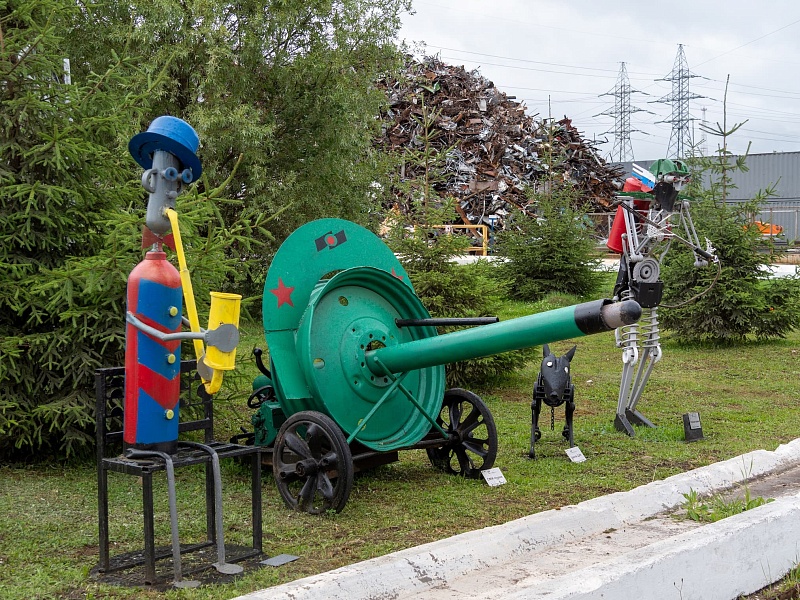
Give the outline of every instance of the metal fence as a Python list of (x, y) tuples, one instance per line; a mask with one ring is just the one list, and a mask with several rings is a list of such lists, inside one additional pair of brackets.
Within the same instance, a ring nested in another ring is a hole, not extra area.
[(783, 230), (776, 236), (776, 241), (781, 241), (790, 244), (796, 244), (800, 239), (800, 204), (788, 205), (776, 205), (768, 204), (761, 208), (755, 216), (755, 220), (780, 226)]

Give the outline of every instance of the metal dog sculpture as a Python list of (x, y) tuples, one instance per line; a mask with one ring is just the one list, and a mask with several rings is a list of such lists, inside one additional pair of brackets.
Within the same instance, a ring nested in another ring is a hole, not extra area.
[(539, 374), (533, 391), (531, 437), (528, 458), (535, 459), (535, 442), (541, 438), (541, 431), (538, 426), (538, 422), (543, 402), (551, 408), (551, 428), (554, 428), (554, 409), (565, 403), (565, 425), (562, 433), (563, 437), (569, 441), (570, 447), (574, 447), (573, 428), (573, 414), (575, 409), (574, 398), (574, 386), (571, 382), (570, 363), (576, 351), (575, 345), (564, 355), (558, 358), (551, 352), (548, 344), (543, 344), (543, 358)]

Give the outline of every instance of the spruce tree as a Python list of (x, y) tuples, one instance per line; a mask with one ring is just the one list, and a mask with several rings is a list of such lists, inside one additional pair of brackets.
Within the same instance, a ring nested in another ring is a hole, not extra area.
[[(120, 315), (124, 315), (124, 271), (130, 263), (116, 265), (112, 274), (99, 268), (93, 258), (106, 246), (107, 215), (134, 202), (136, 190), (129, 182), (131, 171), (123, 165), (120, 136), (134, 118), (136, 97), (123, 102), (110, 89), (124, 84), (125, 61), (114, 61), (105, 72), (71, 84), (61, 44), (76, 5), (65, 0), (23, 0), (5, 3), (0, 12), (4, 50), (0, 56), (0, 147), (3, 159), (0, 165), (0, 420), (0, 451), (59, 450), (68, 453), (89, 441), (93, 417), (91, 388), (94, 368), (102, 364), (105, 351), (120, 351)], [(84, 266), (78, 271), (69, 267), (78, 260)]]
[[(5, 51), (0, 58), (0, 114), (2, 161), (0, 165), (0, 453), (25, 456), (35, 451), (67, 455), (90, 449), (93, 440), (95, 368), (123, 364), (126, 276), (142, 258), (141, 233), (147, 196), (140, 184), (141, 171), (128, 154), (127, 145), (162, 80), (150, 78), (131, 54), (111, 54), (98, 71), (65, 70), (63, 49), (79, 14), (78, 6), (68, 0), (22, 0), (4, 5), (0, 17)], [(196, 186), (179, 198), (178, 207), (190, 267), (200, 265), (193, 283), (201, 307), (210, 289), (236, 284), (240, 260), (227, 249), (234, 247), (247, 254), (257, 219), (226, 226), (210, 191), (200, 194)]]
[(751, 216), (774, 191), (771, 187), (760, 192), (748, 202), (732, 205), (727, 202), (729, 191), (735, 187), (730, 174), (735, 171), (746, 171), (747, 152), (735, 158), (728, 148), (727, 141), (744, 123), (728, 126), (725, 116), (722, 124), (706, 128), (706, 132), (720, 139), (720, 144), (715, 154), (708, 157), (697, 157), (689, 161), (693, 174), (692, 183), (687, 192), (694, 200), (690, 202), (694, 223), (699, 233), (709, 239), (719, 259), (719, 264), (704, 268), (695, 268), (693, 252), (676, 244), (666, 257), (662, 278), (665, 282), (664, 307), (660, 314), (662, 323), (680, 343), (707, 342), (718, 344), (743, 343), (752, 338), (761, 339), (780, 338), (800, 326), (800, 280), (797, 276), (778, 279), (769, 279), (766, 264), (774, 257), (775, 249), (769, 240), (764, 240), (757, 227), (752, 226)]
[(510, 227), (499, 233), (495, 251), (506, 259), (498, 268), (499, 275), (509, 282), (510, 296), (520, 300), (538, 300), (553, 292), (584, 296), (590, 295), (597, 291), (601, 278), (594, 255), (595, 246), (592, 227), (586, 220), (586, 211), (580, 208), (573, 189), (565, 185), (553, 188), (551, 192), (534, 195), (535, 218), (517, 212)]

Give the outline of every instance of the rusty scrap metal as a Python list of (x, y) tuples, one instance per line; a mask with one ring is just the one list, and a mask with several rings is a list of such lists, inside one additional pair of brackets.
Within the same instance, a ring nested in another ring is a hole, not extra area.
[[(624, 178), (620, 168), (606, 163), (592, 143), (584, 138), (567, 117), (557, 121), (527, 114), (525, 105), (502, 92), (476, 71), (445, 64), (437, 56), (418, 61), (408, 58), (402, 79), (385, 78), (377, 83), (387, 94), (388, 105), (382, 116), (382, 134), (376, 142), (385, 151), (396, 153), (419, 150), (422, 145), (423, 101), (432, 116), (432, 143), (437, 150), (447, 154), (443, 164), (443, 179), (434, 185), (439, 196), (456, 198), (456, 210), (464, 224), (483, 224), (502, 230), (514, 207), (528, 214), (536, 214), (527, 191), (546, 192), (551, 184), (569, 182), (577, 189), (579, 198), (592, 213), (609, 211), (619, 182)], [(413, 179), (423, 175), (424, 166), (408, 161), (401, 167), (401, 179)], [(402, 211), (405, 204), (399, 192), (396, 200)]]

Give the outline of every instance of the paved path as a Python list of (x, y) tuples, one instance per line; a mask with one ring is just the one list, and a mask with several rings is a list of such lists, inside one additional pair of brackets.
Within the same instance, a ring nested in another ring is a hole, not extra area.
[[(771, 272), (773, 277), (784, 277), (796, 274), (798, 268), (800, 264), (772, 264), (767, 266)], [(619, 268), (619, 258), (613, 257), (601, 258), (601, 269), (616, 272)], [(460, 264), (466, 264), (475, 262), (479, 260), (487, 260), (492, 261), (501, 259), (495, 256), (486, 257), (470, 256), (465, 256), (455, 260)]]
[[(800, 265), (794, 264), (773, 264), (767, 266), (773, 276), (777, 278), (790, 276), (796, 274), (797, 269)], [(604, 258), (602, 261), (603, 269), (615, 272), (619, 269), (619, 259), (615, 258)]]

